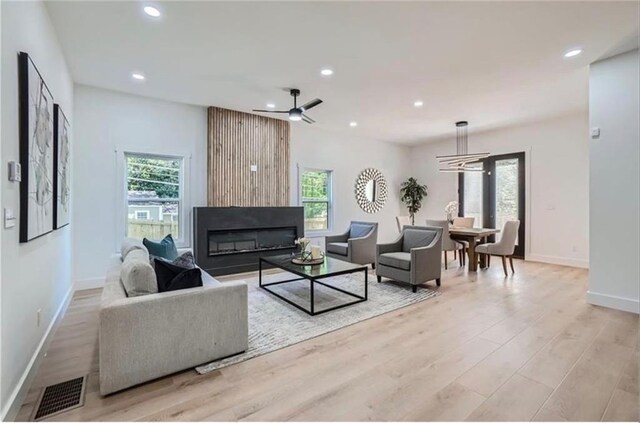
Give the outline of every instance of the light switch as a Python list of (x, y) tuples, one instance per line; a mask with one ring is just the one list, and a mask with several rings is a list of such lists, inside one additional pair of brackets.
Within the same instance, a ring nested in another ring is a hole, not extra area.
[(594, 139), (599, 139), (600, 137), (600, 128), (596, 127), (595, 127), (591, 129), (591, 138)]
[(16, 219), (15, 217), (12, 209), (5, 208), (4, 211), (4, 225), (5, 229), (10, 228), (15, 226)]
[(257, 172), (257, 165), (252, 165), (250, 166), (251, 172)]
[(9, 181), (14, 182), (21, 182), (21, 164), (14, 161), (10, 161), (8, 169), (9, 169)]

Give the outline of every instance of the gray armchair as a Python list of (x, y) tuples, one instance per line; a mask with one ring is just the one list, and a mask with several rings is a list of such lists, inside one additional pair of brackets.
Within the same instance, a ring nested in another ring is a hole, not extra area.
[(325, 237), (326, 256), (353, 263), (362, 264), (367, 264), (371, 263), (373, 268), (375, 268), (376, 256), (376, 248), (378, 227), (378, 223), (372, 222), (352, 221), (347, 231), (339, 235), (329, 236)]
[(411, 284), (413, 292), (416, 292), (419, 284), (435, 279), (437, 286), (441, 286), (442, 234), (442, 228), (421, 226), (405, 226), (399, 238), (391, 244), (377, 244), (377, 278), (380, 283), (384, 277)]

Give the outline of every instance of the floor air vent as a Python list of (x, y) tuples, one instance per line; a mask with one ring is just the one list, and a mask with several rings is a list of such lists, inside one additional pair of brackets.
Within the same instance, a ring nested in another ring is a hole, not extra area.
[(47, 386), (41, 394), (35, 408), (35, 413), (32, 418), (36, 421), (44, 419), (52, 416), (75, 408), (80, 407), (84, 404), (84, 396), (86, 376), (83, 376), (53, 385)]

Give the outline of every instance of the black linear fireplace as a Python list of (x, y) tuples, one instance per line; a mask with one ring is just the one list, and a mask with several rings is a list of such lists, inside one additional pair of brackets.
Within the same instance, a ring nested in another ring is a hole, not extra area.
[(295, 239), (304, 235), (303, 207), (194, 207), (194, 254), (198, 265), (212, 275), (221, 275), (256, 270), (258, 265), (258, 257), (290, 253), (296, 249)]

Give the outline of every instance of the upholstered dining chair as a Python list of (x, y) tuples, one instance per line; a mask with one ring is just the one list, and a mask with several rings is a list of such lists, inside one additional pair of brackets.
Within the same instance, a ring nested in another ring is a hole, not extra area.
[(404, 226), (411, 225), (411, 221), (410, 216), (396, 216), (396, 220), (399, 234), (400, 233), (402, 233), (402, 230)]
[(514, 221), (507, 221), (504, 225), (501, 238), (498, 242), (479, 245), (475, 247), (475, 252), (479, 254), (485, 254), (490, 265), (490, 258), (492, 255), (497, 256), (501, 256), (505, 276), (508, 276), (508, 273), (506, 263), (506, 258), (509, 258), (512, 273), (515, 273), (513, 262), (513, 254), (520, 224), (519, 219)]
[(375, 269), (376, 257), (376, 251), (378, 228), (378, 223), (374, 222), (352, 221), (349, 227), (344, 233), (325, 237), (326, 256), (353, 263), (360, 264), (371, 264)]
[(458, 258), (461, 266), (464, 266), (464, 255), (463, 251), (459, 251), (465, 247), (461, 243), (454, 240), (450, 237), (449, 228), (449, 222), (446, 220), (434, 220), (426, 219), (426, 226), (431, 227), (438, 227), (442, 228), (442, 249), (444, 252), (444, 262), (445, 270), (448, 269), (448, 262), (447, 251), (454, 251), (454, 260), (455, 258), (455, 253), (459, 252)]
[[(475, 221), (475, 217), (454, 217), (452, 227), (465, 228), (473, 228)], [(468, 252), (468, 247), (469, 245), (467, 241), (457, 240), (463, 246), (461, 254), (463, 255), (463, 262), (466, 261), (466, 257)]]
[(473, 228), (475, 222), (475, 218), (473, 217), (455, 217), (453, 220), (453, 225), (451, 225), (455, 227), (466, 228)]

